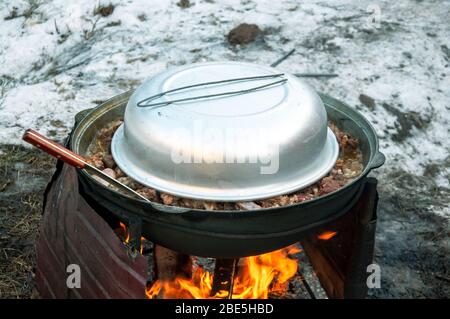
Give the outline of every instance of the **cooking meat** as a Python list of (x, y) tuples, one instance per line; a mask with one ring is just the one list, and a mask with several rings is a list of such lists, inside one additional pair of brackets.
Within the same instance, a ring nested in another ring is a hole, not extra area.
[(114, 169), (116, 166), (116, 164), (112, 156), (113, 155), (107, 154), (102, 159), (103, 162), (105, 167), (112, 169)]
[(103, 170), (103, 174), (104, 173), (114, 179), (116, 179), (116, 174), (114, 170), (110, 168), (107, 168)]
[(136, 192), (153, 202), (158, 202), (159, 204), (160, 200), (157, 191), (151, 188), (145, 187), (144, 188), (140, 188), (136, 190)]
[[(310, 186), (288, 195), (284, 195), (253, 202), (252, 207), (258, 207), (265, 208), (285, 206), (313, 199), (317, 197), (331, 193), (346, 185), (362, 173), (363, 169), (363, 163), (361, 150), (359, 148), (359, 141), (347, 133), (342, 131), (333, 123), (329, 123), (329, 126), (334, 133), (338, 141), (340, 151), (339, 156), (332, 170), (327, 175), (317, 182)], [(128, 186), (151, 201), (165, 204), (166, 205), (178, 206), (195, 209), (216, 210), (243, 210), (248, 209), (249, 205), (242, 205), (242, 203), (224, 202), (216, 202), (197, 200), (182, 198), (168, 194), (160, 193), (153, 189), (142, 185), (129, 177), (117, 166), (111, 154), (110, 147), (112, 137), (117, 128), (122, 124), (123, 120), (116, 120), (106, 127), (100, 130), (89, 148), (88, 162)]]
[(87, 162), (98, 169), (103, 170), (105, 167), (102, 159), (105, 155), (99, 152), (87, 158)]

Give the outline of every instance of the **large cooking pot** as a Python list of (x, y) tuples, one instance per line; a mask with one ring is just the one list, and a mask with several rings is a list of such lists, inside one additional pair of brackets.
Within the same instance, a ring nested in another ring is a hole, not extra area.
[[(329, 194), (307, 201), (287, 206), (243, 211), (210, 211), (168, 206), (156, 203), (149, 203), (125, 196), (101, 184), (84, 170), (78, 171), (82, 195), (91, 203), (109, 211), (125, 221), (139, 224), (143, 236), (155, 243), (180, 252), (200, 256), (222, 258), (234, 258), (260, 254), (278, 249), (296, 242), (309, 232), (331, 222), (346, 212), (357, 201), (367, 176), (371, 170), (384, 164), (385, 157), (378, 149), (378, 139), (372, 126), (362, 115), (345, 104), (324, 94), (319, 94), (327, 110), (328, 119), (337, 124), (340, 129), (359, 139), (363, 158), (364, 169), (361, 175), (349, 184)], [(119, 117), (123, 117), (126, 106), (132, 92), (126, 92), (110, 99), (92, 110), (79, 113), (69, 144), (73, 151), (82, 155), (86, 155), (88, 147), (98, 130)]]

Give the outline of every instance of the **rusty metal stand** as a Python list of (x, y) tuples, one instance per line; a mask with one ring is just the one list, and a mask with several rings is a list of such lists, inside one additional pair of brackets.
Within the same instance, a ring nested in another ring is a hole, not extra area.
[[(368, 289), (366, 283), (367, 275), (367, 266), (372, 263), (374, 247), (377, 213), (378, 194), (376, 189), (378, 181), (374, 178), (368, 178), (358, 202), (343, 216), (329, 225), (322, 228), (313, 234), (305, 238), (301, 242), (307, 257), (329, 298), (365, 298)], [(338, 235), (327, 241), (319, 240), (316, 236), (326, 230), (338, 231)]]
[(216, 294), (222, 291), (227, 292), (227, 295), (219, 296), (224, 299), (226, 298), (231, 299), (232, 297), (234, 283), (234, 279), (237, 271), (239, 259), (216, 259), (213, 283), (211, 292), (210, 296), (216, 296)]
[[(361, 195), (357, 202), (346, 214), (327, 225), (318, 229), (300, 241), (309, 262), (328, 298), (364, 298), (367, 293), (366, 279), (367, 275), (366, 270), (368, 265), (372, 263), (375, 235), (378, 195), (376, 190), (377, 180), (369, 177), (363, 187)], [(189, 277), (189, 267), (193, 267), (189, 256), (155, 245), (155, 251), (154, 255), (156, 268), (159, 269), (157, 277), (170, 279), (182, 274)], [(234, 279), (237, 272), (239, 259), (216, 259), (211, 295), (222, 299), (232, 298)], [(318, 235), (325, 231), (335, 231), (339, 234), (327, 241), (319, 240)], [(303, 285), (311, 298), (315, 298), (313, 290), (305, 279)]]

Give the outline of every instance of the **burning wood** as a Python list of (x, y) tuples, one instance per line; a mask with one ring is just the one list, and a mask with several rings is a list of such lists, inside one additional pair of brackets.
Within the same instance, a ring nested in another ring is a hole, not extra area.
[(231, 298), (233, 292), (234, 278), (238, 265), (239, 259), (217, 259), (215, 265), (213, 285), (211, 291), (210, 296), (223, 295), (223, 298)]
[[(238, 266), (232, 287), (232, 299), (267, 299), (270, 293), (281, 294), (287, 290), (289, 280), (297, 273), (298, 265), (298, 261), (291, 258), (291, 255), (298, 253), (299, 249), (295, 246), (291, 246), (269, 253), (257, 256), (243, 258)], [(159, 279), (147, 288), (146, 294), (148, 298), (192, 298), (196, 299), (219, 298), (223, 298), (228, 296), (228, 292), (222, 289), (212, 293), (213, 289), (214, 275), (200, 267), (196, 267), (191, 278), (179, 276), (171, 280), (163, 279)]]
[[(119, 238), (121, 239), (124, 244), (128, 245), (130, 242), (130, 236), (131, 238), (130, 232), (127, 227), (123, 222), (119, 222), (119, 227), (115, 229), (114, 230), (114, 231)], [(142, 237), (140, 237), (141, 242), (140, 248), (139, 250), (142, 255), (144, 250), (144, 245), (141, 243), (146, 240), (146, 238)]]
[(177, 277), (182, 277), (187, 279), (191, 277), (192, 267), (192, 261), (190, 256), (182, 254), (176, 252), (158, 245), (154, 245), (154, 261), (156, 278), (162, 281), (167, 281), (175, 279)]
[[(269, 253), (235, 260), (216, 259), (214, 275), (200, 266), (193, 267), (192, 258), (188, 255), (176, 252), (158, 245), (154, 245), (153, 252), (155, 280), (146, 288), (146, 296), (150, 299), (168, 298), (187, 299), (221, 299), (225, 298), (236, 299), (266, 299), (271, 295), (281, 296), (286, 293), (288, 281), (297, 274), (298, 267), (298, 261), (290, 257), (300, 252), (299, 248), (294, 245)], [(119, 226), (115, 231), (124, 244), (129, 244), (130, 234), (125, 224), (120, 221)], [(146, 240), (142, 236), (141, 240)]]
[(130, 239), (130, 235), (127, 228), (125, 224), (121, 222), (119, 222), (119, 228), (118, 228), (115, 230), (118, 235), (122, 240), (125, 244), (128, 244)]

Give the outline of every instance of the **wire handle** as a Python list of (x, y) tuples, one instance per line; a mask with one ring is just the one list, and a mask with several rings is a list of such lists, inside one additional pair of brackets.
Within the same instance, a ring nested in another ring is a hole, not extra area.
[(217, 81), (207, 82), (181, 87), (166, 91), (144, 99), (138, 102), (137, 105), (139, 107), (159, 107), (178, 102), (182, 102), (215, 97), (234, 95), (250, 93), (259, 90), (272, 86), (282, 84), (288, 81), (284, 79), (258, 86), (247, 89), (235, 91), (231, 91), (218, 93), (178, 99), (176, 100), (153, 103), (147, 104), (150, 102), (165, 95), (176, 92), (184, 90), (198, 87), (215, 85), (219, 84), (236, 82), (245, 81), (249, 81), (265, 79), (275, 78), (284, 76), (284, 73), (277, 74), (260, 76), (236, 78)]

